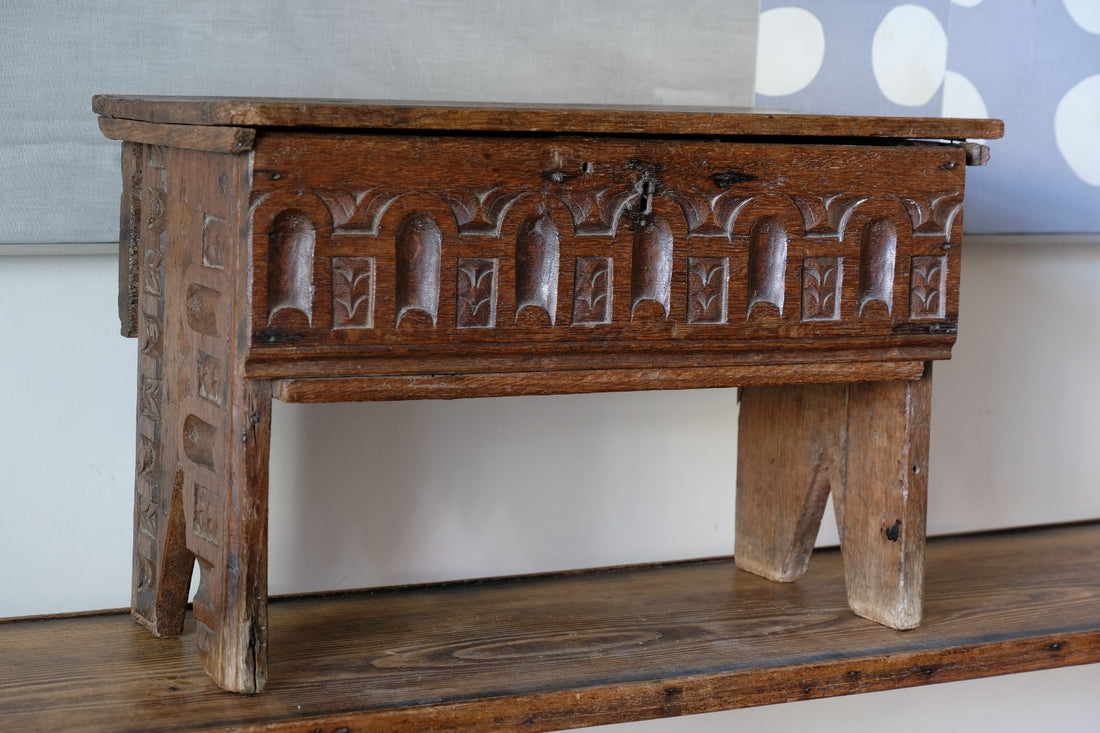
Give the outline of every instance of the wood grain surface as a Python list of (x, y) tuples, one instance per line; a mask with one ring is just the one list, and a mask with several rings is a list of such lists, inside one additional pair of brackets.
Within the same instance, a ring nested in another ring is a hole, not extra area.
[(920, 629), (898, 632), (857, 617), (846, 608), (839, 552), (819, 551), (806, 575), (793, 584), (776, 584), (736, 569), (730, 559), (276, 600), (270, 604), (271, 680), (264, 695), (242, 696), (223, 692), (201, 671), (190, 620), (183, 638), (154, 639), (121, 612), (95, 616), (19, 620), (0, 623), (0, 727), (9, 730), (208, 730), (229, 727), (246, 731), (536, 731), (694, 713), (917, 685), (1100, 661), (1100, 523), (931, 540), (927, 547), (925, 619)]
[(99, 121), (100, 130), (106, 138), (130, 142), (153, 144), (211, 152), (240, 153), (251, 149), (256, 135), (255, 130), (247, 128), (223, 127), (215, 128), (189, 125), (156, 124), (137, 121), (101, 117)]
[(933, 118), (834, 116), (808, 115), (723, 108), (660, 108), (564, 105), (550, 106), (399, 102), (347, 100), (208, 97), (172, 97), (97, 95), (93, 100), (93, 110), (102, 116), (169, 124), (296, 127), (305, 126), (381, 129), (469, 131), (697, 135), (736, 135), (921, 138), (932, 139), (1001, 138), (1004, 124), (999, 120)]
[(517, 138), (509, 141), (477, 136), (322, 134), (274, 131), (256, 138), (251, 189), (252, 340), (245, 368), (251, 378), (522, 372), (659, 366), (670, 368), (915, 360), (947, 357), (957, 333), (965, 157), (959, 149), (928, 144), (899, 147), (633, 139)]
[[(635, 389), (882, 380), (905, 394), (917, 363), (948, 357), (957, 333), (965, 166), (976, 155), (944, 139), (1000, 135), (998, 122), (733, 114), (723, 111), (394, 105), (337, 101), (96, 97), (103, 133), (126, 142), (120, 227), (122, 332), (139, 337), (133, 614), (161, 637), (180, 634), (193, 562), (200, 568), (193, 609), (198, 656), (214, 680), (227, 690), (258, 693), (267, 680), (266, 552), (268, 453), (272, 395), (299, 401), (468, 397)], [(888, 508), (890, 530), (904, 536), (904, 596), (919, 609), (917, 546), (923, 535), (923, 501)], [(858, 562), (867, 601), (856, 610), (891, 624), (866, 608), (898, 605), (882, 595), (895, 561)], [(868, 442), (867, 481), (892, 473), (896, 451)], [(867, 402), (887, 416), (899, 405), (887, 388), (866, 390)], [(904, 454), (915, 431), (891, 430)], [(804, 556), (809, 524), (793, 532)], [(875, 504), (871, 540), (882, 521)], [(855, 497), (847, 516), (861, 516)]]

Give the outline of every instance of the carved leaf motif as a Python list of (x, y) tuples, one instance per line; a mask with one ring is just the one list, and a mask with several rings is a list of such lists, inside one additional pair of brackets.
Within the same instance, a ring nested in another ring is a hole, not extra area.
[(942, 237), (946, 242), (950, 242), (951, 230), (955, 219), (962, 208), (963, 195), (957, 192), (952, 192), (930, 197), (907, 197), (901, 199), (909, 215), (914, 235), (921, 236)]
[(373, 328), (373, 318), (375, 286), (375, 258), (332, 258), (332, 269), (333, 329), (362, 328)]
[(518, 200), (533, 193), (510, 191), (496, 187), (485, 190), (473, 192), (437, 192), (436, 194), (446, 203), (453, 213), (460, 234), (465, 235), (499, 237), (504, 217), (510, 207)]
[(194, 493), (193, 534), (217, 546), (220, 532), (219, 497), (217, 493), (199, 484), (194, 484)]
[(159, 319), (155, 316), (145, 313), (142, 319), (142, 329), (141, 350), (143, 354), (155, 359), (159, 358), (161, 353), (161, 325)]
[(580, 257), (576, 259), (573, 312), (573, 324), (605, 324), (611, 321), (612, 282), (613, 274), (611, 258), (599, 257)]
[(161, 381), (151, 377), (143, 376), (141, 382), (139, 403), (140, 401), (140, 410), (142, 415), (154, 420), (159, 420), (161, 411)]
[(745, 206), (758, 197), (754, 196), (737, 195), (728, 191), (717, 193), (704, 193), (696, 190), (688, 191), (670, 189), (663, 194), (678, 204), (683, 212), (687, 223), (689, 236), (714, 237), (730, 238), (738, 216)]
[(625, 188), (606, 188), (596, 191), (567, 191), (556, 194), (569, 211), (573, 221), (576, 235), (581, 236), (614, 236), (620, 219), (625, 209), (641, 196), (636, 187)]
[(492, 328), (495, 324), (495, 310), (497, 263), (496, 259), (462, 258), (458, 260), (457, 271), (456, 296), (457, 297), (456, 326), (460, 328)]
[(838, 320), (840, 315), (840, 297), (842, 281), (843, 258), (805, 258), (803, 264), (802, 321)]
[(164, 262), (164, 257), (158, 250), (146, 248), (143, 254), (144, 273), (142, 278), (144, 290), (150, 294), (159, 297), (163, 291), (162, 277)]
[(806, 238), (835, 238), (842, 242), (848, 220), (858, 205), (871, 198), (867, 196), (844, 194), (836, 194), (828, 196), (796, 195), (791, 197), (802, 215)]
[(688, 266), (689, 277), (688, 290), (688, 322), (717, 324), (727, 322), (728, 258), (691, 257)]
[(139, 444), (137, 453), (137, 472), (140, 474), (147, 474), (157, 467), (157, 451), (156, 444), (146, 436), (139, 434)]
[(946, 258), (941, 256), (916, 256), (912, 258), (910, 284), (910, 319), (940, 319), (944, 317), (945, 305), (943, 294), (946, 276)]
[(148, 218), (146, 224), (147, 228), (154, 231), (163, 230), (165, 224), (164, 219), (166, 211), (165, 199), (167, 195), (165, 191), (157, 188), (149, 188), (149, 207)]
[(158, 506), (156, 502), (145, 497), (138, 497), (138, 503), (137, 522), (139, 531), (154, 540), (157, 538), (158, 518)]
[(334, 229), (334, 235), (359, 235), (378, 236), (382, 215), (402, 195), (379, 186), (358, 190), (348, 188), (326, 189), (315, 191), (330, 213)]

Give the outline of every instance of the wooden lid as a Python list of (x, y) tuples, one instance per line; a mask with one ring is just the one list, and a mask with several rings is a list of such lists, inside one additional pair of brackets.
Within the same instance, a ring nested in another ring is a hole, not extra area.
[(136, 96), (99, 95), (93, 98), (93, 111), (105, 117), (161, 124), (255, 127), (289, 127), (476, 132), (751, 136), (870, 137), (961, 140), (969, 138), (1000, 138), (1003, 134), (1003, 121), (987, 119), (925, 118), (809, 115), (733, 108), (629, 107), (569, 105), (539, 106), (511, 104), (474, 104), (266, 98)]

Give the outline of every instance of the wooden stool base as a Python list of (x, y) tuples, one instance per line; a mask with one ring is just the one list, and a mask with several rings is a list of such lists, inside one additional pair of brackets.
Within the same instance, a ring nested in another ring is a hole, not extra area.
[(778, 581), (794, 581), (806, 571), (828, 496), (832, 493), (841, 545), (849, 604), (855, 613), (893, 628), (910, 629), (920, 624), (926, 516), (927, 474), (931, 395), (931, 363), (919, 380), (837, 385), (801, 385), (747, 388), (742, 392), (739, 433), (735, 541), (735, 561), (741, 569)]

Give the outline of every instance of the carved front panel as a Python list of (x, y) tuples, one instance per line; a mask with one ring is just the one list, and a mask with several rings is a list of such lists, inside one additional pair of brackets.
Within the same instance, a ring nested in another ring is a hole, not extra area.
[(319, 349), (335, 359), (356, 360), (352, 372), (369, 374), (368, 358), (395, 363), (401, 347), (416, 347), (418, 354), (469, 360), (471, 355), (518, 353), (582, 361), (585, 351), (659, 354), (691, 347), (741, 352), (758, 342), (793, 352), (831, 339), (841, 349), (925, 347), (950, 348), (956, 324), (963, 152), (950, 146), (902, 147), (660, 141), (272, 134), (257, 141), (251, 205), (254, 270), (252, 363), (264, 362), (263, 375), (278, 376), (280, 355)]

